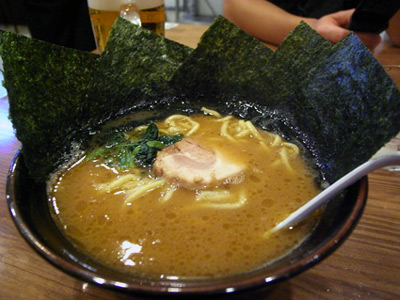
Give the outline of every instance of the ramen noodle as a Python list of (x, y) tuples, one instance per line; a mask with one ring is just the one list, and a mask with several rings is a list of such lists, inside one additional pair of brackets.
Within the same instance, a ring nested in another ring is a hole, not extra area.
[[(158, 152), (156, 162), (150, 166), (121, 169), (100, 158), (79, 160), (49, 183), (49, 202), (53, 216), (59, 227), (75, 246), (100, 262), (120, 271), (155, 278), (185, 277), (194, 278), (220, 277), (250, 271), (270, 263), (292, 250), (304, 240), (315, 225), (317, 218), (310, 218), (299, 226), (276, 232), (270, 230), (293, 211), (313, 197), (319, 192), (314, 173), (304, 160), (297, 145), (288, 142), (279, 136), (259, 129), (249, 121), (238, 119), (232, 116), (222, 116), (217, 112), (203, 108), (203, 114), (189, 116), (174, 115), (156, 123), (161, 135), (183, 134), (183, 140)], [(199, 159), (216, 167), (211, 176), (204, 170), (210, 167), (198, 162), (195, 153), (184, 153), (186, 149), (199, 151)], [(125, 133), (127, 137), (141, 135), (148, 126), (142, 126)], [(174, 168), (174, 162), (180, 166)]]

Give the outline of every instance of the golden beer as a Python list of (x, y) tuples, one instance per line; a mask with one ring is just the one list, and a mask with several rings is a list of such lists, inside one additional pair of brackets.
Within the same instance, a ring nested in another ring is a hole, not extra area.
[(104, 50), (110, 30), (116, 19), (120, 14), (120, 8), (122, 4), (126, 2), (126, 0), (88, 0), (89, 13), (96, 42), (98, 51), (100, 54)]
[(136, 6), (139, 11), (141, 26), (158, 34), (164, 36), (165, 32), (165, 9), (164, 0), (138, 0), (134, 1), (126, 0), (88, 0), (89, 13), (97, 46), (98, 53), (102, 53), (105, 47), (111, 28), (117, 17), (121, 15), (121, 12), (125, 13), (129, 13), (129, 6)]
[[(165, 8), (164, 1), (162, 0), (159, 1), (148, 1), (147, 5), (142, 4), (142, 2), (147, 2), (142, 0), (143, 1), (136, 1), (139, 11), (140, 18), (142, 27), (152, 31), (163, 36), (165, 35)], [(149, 7), (150, 2), (155, 6)]]

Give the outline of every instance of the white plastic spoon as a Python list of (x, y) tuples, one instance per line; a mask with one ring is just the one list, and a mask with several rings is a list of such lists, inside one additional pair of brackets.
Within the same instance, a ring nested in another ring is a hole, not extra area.
[(400, 154), (392, 154), (379, 157), (369, 160), (335, 182), (311, 200), (292, 213), (284, 220), (277, 225), (273, 230), (278, 230), (295, 224), (303, 220), (312, 214), (317, 209), (329, 201), (334, 196), (341, 192), (341, 191), (372, 171), (387, 166), (400, 165)]

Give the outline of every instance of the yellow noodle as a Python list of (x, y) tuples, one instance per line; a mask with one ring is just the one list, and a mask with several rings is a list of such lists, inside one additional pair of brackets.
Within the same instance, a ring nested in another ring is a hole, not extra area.
[(134, 181), (126, 183), (123, 187), (124, 190), (128, 192), (133, 190), (142, 184), (147, 184), (145, 183), (151, 182), (154, 180), (152, 179), (146, 178), (142, 178), (135, 182)]
[(232, 119), (232, 116), (228, 116), (218, 119), (214, 120), (217, 122), (224, 122), (229, 120)]
[(183, 115), (177, 114), (173, 115), (172, 115), (165, 119), (166, 124), (167, 123), (171, 123), (174, 120), (178, 119), (178, 118), (182, 119), (187, 118), (189, 117)]
[(238, 123), (240, 127), (247, 127), (246, 124), (247, 123), (243, 120), (239, 120)]
[(98, 186), (101, 190), (105, 189), (109, 191), (111, 191), (124, 185), (128, 182), (132, 181), (133, 182), (138, 182), (139, 178), (139, 177), (133, 174), (129, 174), (122, 176), (115, 180), (109, 183), (103, 184)]
[(199, 201), (206, 201), (219, 202), (223, 200), (228, 200), (231, 195), (232, 194), (228, 191), (202, 191), (196, 196), (196, 200)]
[(206, 107), (202, 107), (201, 110), (206, 113), (210, 115), (214, 116), (218, 118), (221, 118), (222, 117), (217, 111), (205, 108)]
[(262, 137), (258, 131), (250, 121), (246, 121), (245, 123), (247, 127), (253, 135), (255, 137), (259, 139), (260, 140), (262, 140)]
[(282, 144), (282, 139), (279, 135), (275, 135), (274, 141), (271, 143), (271, 146), (278, 146)]
[(165, 202), (171, 199), (172, 196), (177, 189), (177, 187), (171, 186), (168, 189), (167, 187), (167, 191), (162, 195), (161, 200), (163, 202)]
[(246, 203), (247, 199), (242, 193), (240, 196), (238, 201), (231, 203), (206, 203), (202, 204), (202, 207), (212, 208), (221, 209), (236, 209), (241, 207)]
[(223, 125), (224, 127), (224, 133), (230, 136), (236, 141), (233, 137), (229, 132), (229, 129), (231, 129), (231, 131), (235, 131), (234, 135), (236, 136), (234, 137), (240, 137), (245, 135), (249, 133), (248, 129), (243, 120), (240, 120), (236, 122), (230, 122), (230, 120), (226, 120)]
[(239, 120), (236, 125), (236, 131), (238, 131), (235, 136), (237, 137), (241, 137), (246, 136), (250, 134), (250, 132), (244, 120)]
[[(165, 123), (174, 127), (170, 128), (169, 127), (169, 131), (178, 132), (182, 130), (188, 130), (190, 131), (184, 134), (188, 136), (189, 136), (195, 132), (197, 131), (200, 126), (199, 123), (194, 121), (189, 117), (182, 115), (176, 114), (178, 115), (173, 115), (169, 117), (165, 120)], [(180, 124), (181, 128), (176, 124), (176, 121), (179, 120), (180, 118), (180, 121), (185, 121), (191, 123), (189, 124)]]
[(236, 134), (235, 136), (238, 137), (243, 137), (249, 135), (251, 133), (250, 130), (246, 129), (247, 130), (243, 130)]
[[(235, 137), (238, 138), (246, 136), (250, 134), (254, 134), (252, 135), (259, 140), (259, 145), (266, 150), (269, 150), (268, 146), (265, 143), (265, 139), (258, 131), (250, 121), (239, 120), (236, 125), (236, 128), (239, 132), (235, 134)], [(232, 124), (228, 121), (230, 120), (225, 120), (221, 127), (221, 135), (224, 136), (230, 140), (230, 141), (237, 142), (238, 140), (233, 137), (228, 131), (231, 126), (232, 128)]]
[(286, 166), (289, 171), (293, 171), (293, 170), (289, 162), (288, 156), (286, 148), (282, 148), (279, 153), (280, 156), (284, 165)]
[(225, 137), (231, 141), (236, 142), (236, 140), (228, 133), (229, 121), (230, 120), (225, 120), (227, 121), (224, 121), (221, 127), (221, 135)]
[(294, 157), (298, 155), (299, 155), (300, 151), (298, 146), (292, 143), (284, 142), (282, 145), (292, 150), (293, 154), (291, 155)]
[[(150, 192), (164, 185), (166, 181), (162, 180), (155, 180), (157, 181), (150, 182), (139, 187), (135, 189), (134, 190), (125, 200), (125, 204), (131, 203), (132, 201), (136, 200), (141, 197)], [(130, 190), (126, 191), (129, 193), (132, 191)]]
[(271, 149), (262, 141), (259, 141), (259, 143), (262, 147), (263, 148), (268, 151)]
[(185, 135), (190, 136), (192, 134), (197, 131), (200, 125), (197, 123), (194, 125), (194, 127)]
[(266, 150), (269, 150), (268, 146), (265, 143), (265, 139), (250, 121), (245, 121), (247, 122), (244, 122), (250, 133), (254, 135), (253, 136), (259, 140), (259, 144)]

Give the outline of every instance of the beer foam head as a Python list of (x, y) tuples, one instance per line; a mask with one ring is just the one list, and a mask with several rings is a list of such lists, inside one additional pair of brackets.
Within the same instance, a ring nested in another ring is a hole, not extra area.
[(152, 8), (157, 7), (165, 4), (163, 0), (136, 0), (135, 3), (139, 10)]
[(94, 9), (98, 10), (113, 11), (120, 11), (120, 8), (122, 4), (129, 2), (130, 1), (124, 0), (88, 0), (88, 7)]
[[(131, 2), (128, 0), (88, 0), (88, 6), (93, 9), (99, 10), (114, 11), (120, 11), (121, 4), (125, 4)], [(157, 7), (164, 4), (164, 0), (136, 0), (134, 2), (138, 8), (139, 9), (147, 9), (155, 7)]]

